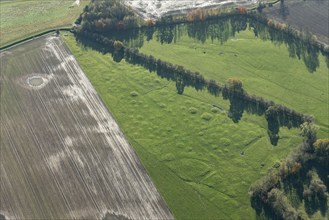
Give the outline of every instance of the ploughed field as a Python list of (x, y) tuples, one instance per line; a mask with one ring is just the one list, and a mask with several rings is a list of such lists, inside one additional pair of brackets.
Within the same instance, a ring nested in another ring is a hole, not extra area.
[(0, 209), (1, 216), (10, 219), (100, 219), (108, 212), (107, 218), (157, 219), (155, 218), (169, 219), (173, 218), (169, 210), (131, 147), (128, 143), (111, 115), (107, 110), (67, 47), (60, 37), (52, 36), (47, 36), (10, 49), (1, 53), (1, 136)]

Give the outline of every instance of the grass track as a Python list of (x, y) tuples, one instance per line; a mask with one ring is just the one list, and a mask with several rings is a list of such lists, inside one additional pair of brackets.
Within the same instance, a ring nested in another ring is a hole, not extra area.
[(11, 0), (7, 1), (0, 1), (0, 47), (22, 39), (31, 35), (36, 34), (49, 29), (60, 27), (70, 27), (82, 11), (85, 6), (89, 3), (89, 0), (81, 0), (79, 6), (73, 4), (76, 0)]
[[(65, 40), (84, 71), (103, 100), (113, 114), (129, 141), (136, 150), (143, 163), (156, 185), (177, 219), (255, 219), (255, 214), (250, 206), (249, 197), (247, 193), (250, 184), (266, 174), (268, 170), (278, 161), (283, 158), (301, 141), (296, 130), (280, 129), (281, 138), (277, 147), (273, 147), (269, 142), (266, 129), (267, 125), (265, 119), (261, 117), (245, 114), (239, 124), (235, 124), (228, 118), (224, 112), (213, 110), (211, 103), (229, 109), (229, 103), (219, 98), (211, 96), (206, 92), (198, 92), (189, 88), (185, 89), (184, 95), (177, 95), (174, 83), (157, 77), (154, 73), (150, 73), (141, 67), (131, 65), (124, 62), (115, 63), (109, 55), (105, 55), (78, 45), (73, 36), (66, 36)], [(211, 119), (206, 121), (200, 117), (205, 113), (211, 114)], [(197, 109), (197, 113), (192, 115), (189, 111), (191, 107)], [(241, 150), (245, 152), (245, 156), (240, 155)]]

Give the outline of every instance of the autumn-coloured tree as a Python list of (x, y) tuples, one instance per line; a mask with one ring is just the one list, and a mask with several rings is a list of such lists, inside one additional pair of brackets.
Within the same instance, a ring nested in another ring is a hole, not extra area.
[(311, 145), (316, 141), (316, 131), (318, 130), (318, 126), (311, 122), (304, 122), (301, 126), (301, 130), (300, 135), (304, 137), (306, 142)]
[(231, 92), (239, 93), (243, 93), (242, 82), (237, 78), (229, 78), (227, 81), (228, 86), (229, 90), (233, 91)]
[(207, 19), (208, 15), (209, 15), (207, 10), (205, 9), (197, 9), (193, 10), (187, 14), (186, 19), (191, 22), (192, 21), (203, 21)]
[(268, 19), (267, 24), (267, 25), (272, 26), (274, 26), (274, 21), (272, 19)]
[(321, 154), (324, 155), (328, 155), (329, 157), (329, 138), (325, 138), (327, 139), (317, 139), (315, 143), (314, 144), (315, 150)]
[(247, 13), (247, 9), (244, 7), (239, 7), (236, 9), (239, 14), (246, 14)]
[(149, 27), (150, 27), (155, 25), (155, 21), (152, 19), (149, 19), (145, 20), (145, 25)]
[(296, 174), (297, 174), (302, 167), (301, 163), (297, 162), (292, 166), (291, 170), (291, 174), (295, 175)]
[(115, 40), (113, 45), (115, 50), (118, 51), (122, 50), (123, 48), (123, 43), (120, 41), (116, 40), (116, 42)]
[(315, 150), (318, 160), (318, 161), (325, 169), (329, 170), (329, 140), (328, 138), (326, 139), (319, 139), (315, 142), (313, 146), (314, 146)]

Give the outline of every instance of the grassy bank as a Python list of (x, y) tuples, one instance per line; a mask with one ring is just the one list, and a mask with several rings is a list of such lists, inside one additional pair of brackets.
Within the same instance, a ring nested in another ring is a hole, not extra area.
[(275, 45), (269, 41), (263, 41), (254, 37), (254, 34), (250, 31), (244, 31), (237, 34), (236, 37), (221, 45), (216, 40), (212, 43), (209, 39), (203, 44), (186, 36), (183, 36), (171, 44), (161, 44), (154, 39), (148, 42), (144, 41), (144, 46), (139, 50), (143, 53), (150, 54), (157, 58), (176, 64), (183, 65), (185, 68), (200, 72), (208, 79), (214, 79), (221, 83), (225, 82), (229, 77), (237, 77), (242, 81), (245, 88), (248, 93), (257, 95), (296, 110), (305, 114), (314, 115), (316, 119), (316, 123), (321, 126), (319, 133), (320, 137), (328, 137), (329, 130), (328, 105), (328, 70), (323, 56), (319, 55), (319, 62), (320, 66), (315, 73), (309, 73), (302, 60), (290, 57), (286, 45)]
[(24, 38), (44, 31), (52, 28), (72, 26), (73, 23), (82, 11), (84, 7), (88, 4), (89, 0), (80, 0), (80, 6), (74, 4), (75, 0), (56, 0), (58, 1), (40, 0), (36, 1), (30, 0), (17, 0), (13, 1), (0, 1), (0, 10), (1, 14), (0, 19), (0, 47), (14, 42)]
[(209, 104), (215, 104), (229, 110), (229, 102), (209, 95), (206, 91), (198, 92), (186, 87), (183, 95), (177, 95), (174, 83), (160, 78), (141, 67), (131, 65), (123, 61), (119, 63), (112, 61), (112, 57), (80, 46), (76, 42), (73, 36), (69, 35), (65, 39), (77, 60), (99, 94), (116, 119), (124, 133), (137, 152), (147, 170), (177, 219), (250, 219), (255, 218), (255, 214), (250, 205), (248, 191), (250, 184), (266, 174), (268, 169), (272, 169), (273, 165), (288, 154), (301, 140), (298, 135), (298, 130), (280, 129), (281, 138), (277, 147), (271, 146), (266, 130), (267, 124), (264, 118), (245, 113), (241, 121), (237, 124), (233, 123), (224, 111), (214, 108)]

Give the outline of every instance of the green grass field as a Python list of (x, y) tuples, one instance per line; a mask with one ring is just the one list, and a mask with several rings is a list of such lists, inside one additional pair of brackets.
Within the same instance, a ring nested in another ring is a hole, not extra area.
[(80, 5), (78, 6), (74, 4), (75, 0), (9, 0), (7, 1), (0, 1), (0, 46), (3, 46), (7, 44), (12, 43), (25, 37), (53, 28), (71, 26), (72, 24), (77, 18), (84, 8), (89, 2), (89, 0), (80, 0)]
[(229, 40), (221, 46), (218, 42), (211, 43), (210, 39), (203, 44), (184, 35), (175, 43), (169, 44), (161, 44), (155, 40), (144, 42), (144, 46), (139, 51), (172, 63), (181, 65), (188, 69), (201, 72), (206, 78), (215, 80), (224, 84), (229, 77), (236, 77), (240, 79), (248, 93), (257, 95), (273, 101), (303, 113), (316, 116), (316, 124), (321, 126), (319, 133), (319, 137), (329, 137), (329, 119), (328, 115), (329, 109), (328, 105), (329, 99), (329, 73), (325, 63), (324, 57), (320, 55), (320, 66), (315, 73), (309, 73), (302, 60), (289, 57), (286, 45), (275, 45), (270, 41), (263, 41), (254, 37), (254, 34), (250, 31), (244, 31), (237, 34), (235, 38)]
[[(215, 104), (224, 108), (229, 109), (229, 102), (209, 95), (206, 91), (198, 92), (190, 88), (185, 88), (184, 94), (179, 96), (176, 92), (175, 83), (160, 78), (141, 67), (128, 64), (124, 61), (117, 63), (112, 61), (112, 57), (78, 45), (73, 36), (65, 36), (66, 41), (82, 68), (105, 103), (116, 119), (124, 133), (136, 151), (159, 190), (177, 219), (255, 219), (256, 215), (250, 205), (248, 191), (250, 185), (264, 175), (277, 162), (286, 157), (301, 141), (297, 129), (289, 130), (284, 128), (280, 130), (280, 138), (278, 146), (273, 147), (270, 143), (267, 133), (267, 124), (264, 117), (256, 116), (245, 113), (242, 119), (238, 124), (234, 124), (224, 112), (214, 108), (209, 104)], [(244, 155), (239, 154), (244, 150)]]

